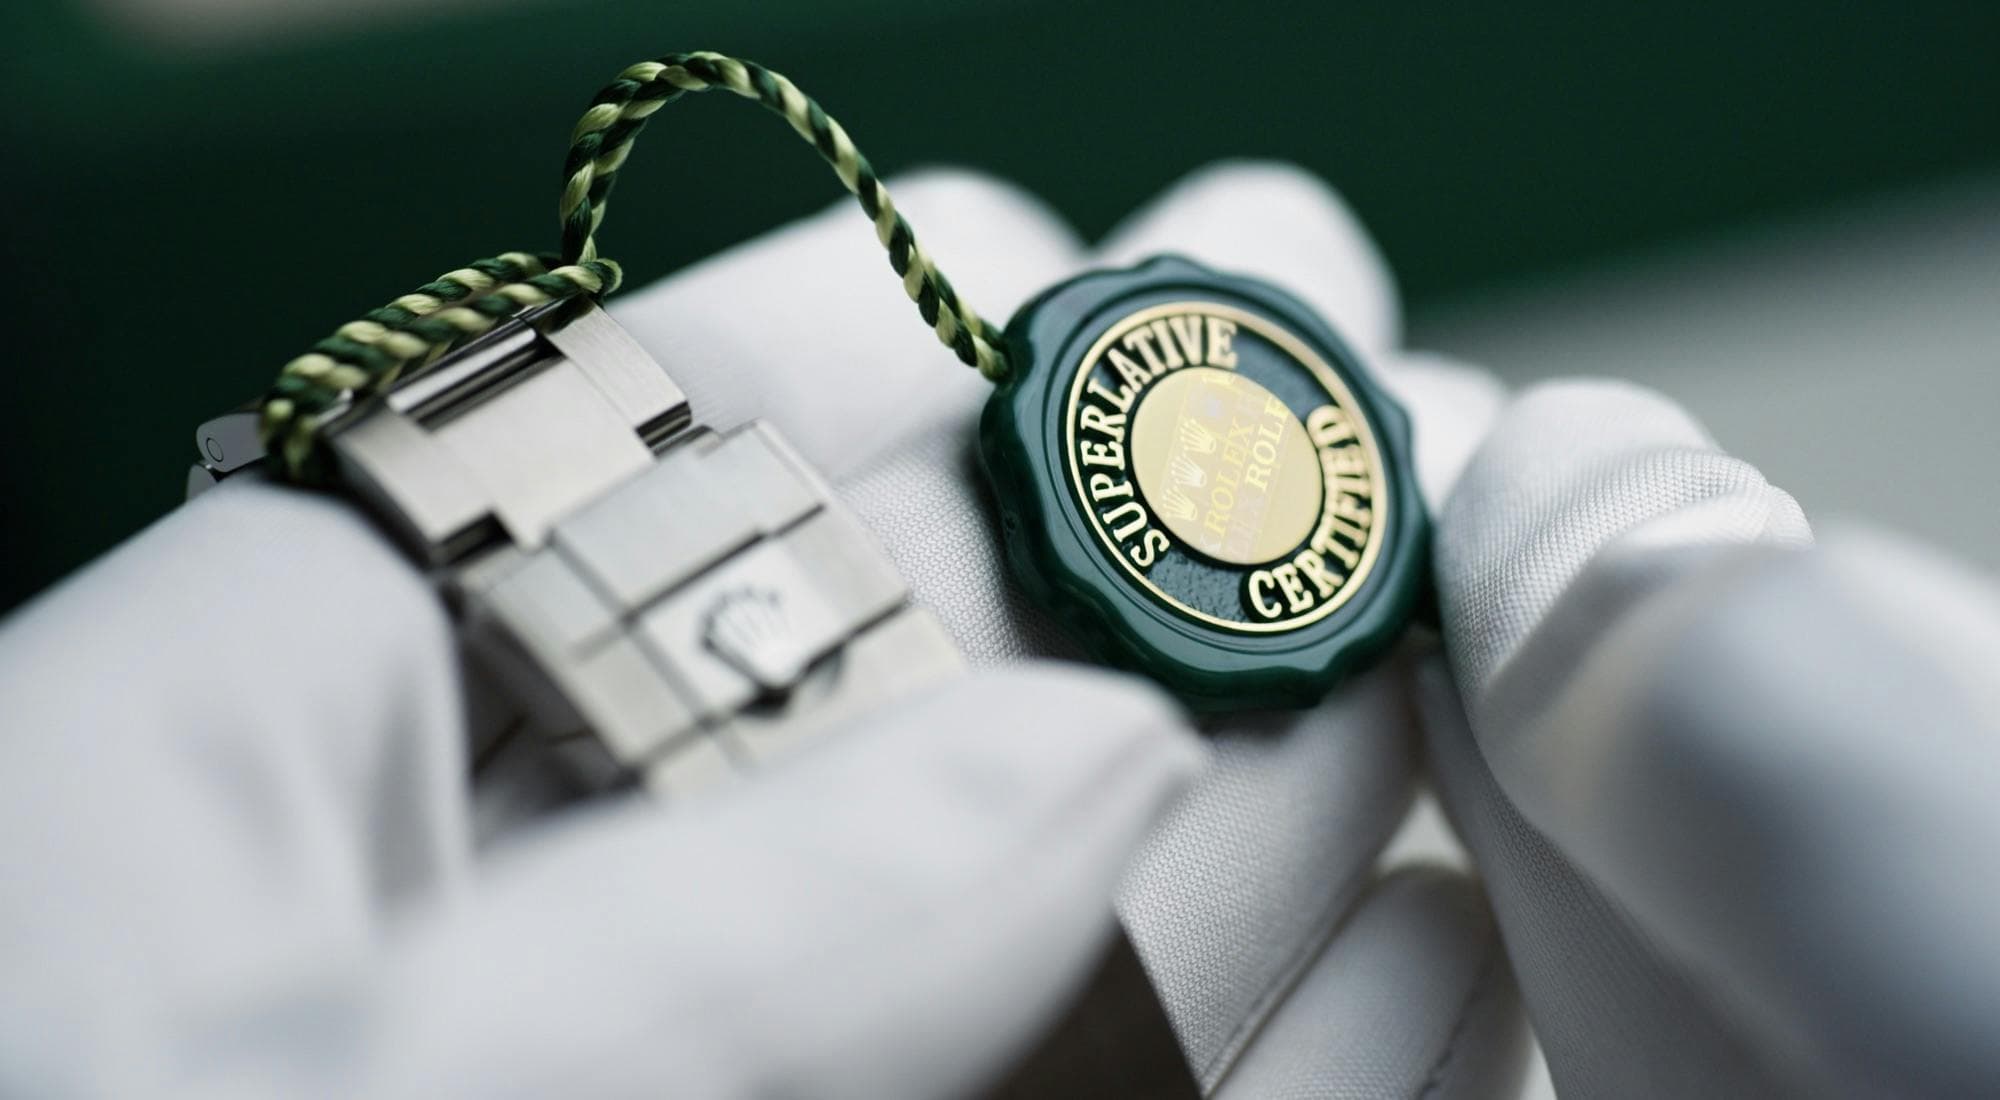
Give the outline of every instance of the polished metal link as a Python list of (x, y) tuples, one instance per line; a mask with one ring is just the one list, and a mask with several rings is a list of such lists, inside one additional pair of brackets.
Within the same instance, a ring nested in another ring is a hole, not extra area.
[[(438, 579), (463, 620), (468, 651), (523, 704), (526, 735), (558, 740), (574, 763), (582, 731), (593, 734), (586, 771), (601, 778), (636, 777), (655, 792), (674, 797), (727, 779), (784, 753), (819, 730), (959, 671), (962, 662), (952, 641), (929, 613), (909, 604), (908, 592), (870, 535), (772, 427), (756, 422), (724, 435), (692, 427), (687, 399), (661, 368), (597, 306), (547, 308), (506, 324), (392, 389), (381, 401), (333, 418), (326, 440), (346, 483)], [(204, 424), (196, 436), (205, 458), (190, 475), (190, 494), (251, 462), (239, 413)]]

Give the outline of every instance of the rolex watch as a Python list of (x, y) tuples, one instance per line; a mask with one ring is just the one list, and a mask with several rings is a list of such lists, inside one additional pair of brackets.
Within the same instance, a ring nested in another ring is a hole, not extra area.
[[(600, 307), (556, 304), (508, 321), (372, 401), (333, 412), (321, 438), (342, 483), (432, 577), (456, 617), (481, 680), (505, 686), (526, 722), (514, 732), (561, 746), (564, 759), (604, 784), (634, 780), (669, 798), (727, 781), (776, 757), (840, 720), (960, 671), (962, 658), (934, 616), (910, 602), (908, 591), (871, 536), (772, 426), (757, 421), (724, 434), (700, 427), (676, 383)], [(212, 419), (196, 432), (201, 461), (188, 474), (190, 495), (260, 462), (255, 411)]]

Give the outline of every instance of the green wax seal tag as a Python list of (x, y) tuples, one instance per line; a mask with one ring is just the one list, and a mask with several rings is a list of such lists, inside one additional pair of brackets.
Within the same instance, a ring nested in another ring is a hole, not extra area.
[(1414, 477), (1408, 418), (1328, 324), (1297, 298), (1258, 280), (1221, 274), (1179, 257), (1160, 257), (1126, 270), (1087, 273), (1044, 292), (1013, 316), (1004, 333), (1010, 372), (981, 417), (981, 455), (999, 504), (1010, 566), (1022, 586), (1098, 658), (1149, 674), (1201, 710), (1307, 706), (1394, 641), (1418, 603), (1427, 561), (1428, 519)]

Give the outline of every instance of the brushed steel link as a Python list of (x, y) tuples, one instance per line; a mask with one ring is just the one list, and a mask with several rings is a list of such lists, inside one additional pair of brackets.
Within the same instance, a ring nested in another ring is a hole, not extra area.
[(789, 554), (802, 565), (839, 619), (850, 631), (894, 608), (907, 597), (907, 589), (870, 533), (845, 507), (830, 507), (779, 539)]
[(696, 725), (696, 715), (634, 642), (621, 636), (581, 660), (554, 663), (549, 669), (555, 682), (617, 762), (628, 768), (643, 764), (679, 736), (692, 732)]
[(576, 313), (562, 309), (538, 317), (536, 327), (544, 338), (585, 374), (634, 432), (651, 443), (686, 425), (691, 418), (690, 406), (683, 392), (637, 342), (599, 307)]
[(967, 666), (952, 637), (930, 610), (911, 604), (861, 635), (853, 644), (840, 653), (840, 672), (835, 695), (825, 700), (836, 720), (852, 717), (963, 673)]
[(385, 517), (400, 538), (433, 567), (451, 558), (491, 510), (487, 494), (453, 454), (443, 448), (413, 420), (385, 408), (350, 425), (332, 436), (330, 444), (348, 485), (371, 504), (377, 515)]
[(533, 555), (527, 563), (490, 587), (483, 597), (483, 603), (520, 637), (533, 639), (563, 655), (578, 653), (591, 643), (607, 639), (619, 624), (613, 609), (558, 555), (546, 551)]
[(459, 607), (481, 597), (494, 586), (523, 567), (535, 556), (536, 552), (522, 550), (510, 544), (502, 543), (487, 548), (456, 563), (452, 571), (444, 579), (447, 594)]
[(760, 764), (789, 752), (822, 731), (860, 717), (880, 707), (963, 673), (964, 661), (944, 628), (929, 611), (911, 605), (857, 636), (804, 679), (780, 707), (747, 709), (727, 720), (731, 746), (741, 758)]
[(554, 543), (624, 607), (635, 608), (752, 541), (759, 532), (751, 516), (735, 504), (733, 487), (721, 485), (698, 469), (701, 457), (693, 448), (682, 448), (665, 456), (644, 473), (598, 499), (557, 525)]
[(774, 535), (832, 499), (830, 493), (771, 428), (761, 422), (755, 422), (722, 439), (718, 445), (700, 457), (708, 475), (729, 486), (733, 498), (747, 511), (761, 532)]
[(538, 547), (555, 521), (605, 494), (615, 485), (652, 465), (652, 454), (579, 367), (557, 359), (435, 428), (433, 437), (453, 454), (485, 491), (492, 510), (514, 543)]

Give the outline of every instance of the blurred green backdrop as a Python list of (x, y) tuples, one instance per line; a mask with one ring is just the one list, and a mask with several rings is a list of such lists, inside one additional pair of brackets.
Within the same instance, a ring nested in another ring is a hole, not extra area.
[[(1654, 5), (1546, 4), (1344, 10), (1328, 4), (1063, 3), (774, 0), (764, 4), (595, 2), (99, 0), (13, 5), (1, 12), (8, 368), (0, 373), (1, 511), (9, 568), (0, 574), (0, 609), (16, 603), (176, 503), (195, 422), (258, 391), (285, 358), (338, 322), (460, 262), (510, 247), (553, 247), (557, 168), (566, 132), (589, 93), (630, 59), (707, 45), (757, 58), (785, 71), (831, 107), (885, 171), (943, 161), (990, 169), (1042, 194), (1090, 236), (1178, 175), (1217, 156), (1256, 155), (1293, 159), (1332, 180), (1364, 216), (1415, 303), (1770, 214), (2000, 162), (2000, 5), (1960, 3)], [(784, 128), (734, 105), (697, 101), (664, 116), (633, 161), (648, 200), (616, 221), (616, 251), (636, 284), (836, 198), (836, 186)], [(674, 164), (692, 157), (705, 167), (698, 179)]]

